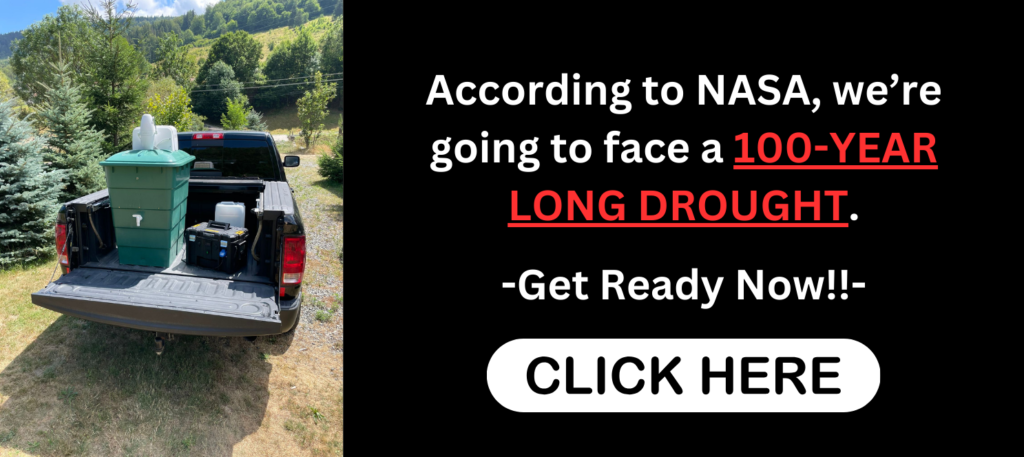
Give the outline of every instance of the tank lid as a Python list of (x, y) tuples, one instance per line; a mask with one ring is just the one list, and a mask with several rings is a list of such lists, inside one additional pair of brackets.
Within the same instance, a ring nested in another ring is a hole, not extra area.
[(153, 167), (179, 167), (187, 164), (195, 160), (195, 157), (182, 150), (170, 151), (159, 149), (144, 149), (119, 152), (99, 164), (102, 166), (130, 166)]

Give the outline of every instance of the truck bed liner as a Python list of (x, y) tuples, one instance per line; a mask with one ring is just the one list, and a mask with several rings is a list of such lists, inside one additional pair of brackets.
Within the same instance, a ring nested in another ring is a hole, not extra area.
[(250, 273), (258, 271), (256, 263), (250, 254), (247, 254), (247, 265), (238, 272), (230, 274), (216, 270), (187, 265), (184, 261), (185, 249), (183, 248), (176, 259), (166, 268), (148, 266), (126, 265), (120, 264), (116, 247), (98, 261), (85, 263), (83, 267), (108, 269), (113, 270), (132, 271), (144, 273), (159, 273), (216, 279), (233, 280), (271, 284), (270, 278)]
[(51, 283), (32, 296), (33, 303), (62, 313), (100, 322), (159, 332), (232, 336), (245, 336), (280, 333), (281, 321), (274, 287), (270, 285), (206, 278), (93, 268), (79, 268)]

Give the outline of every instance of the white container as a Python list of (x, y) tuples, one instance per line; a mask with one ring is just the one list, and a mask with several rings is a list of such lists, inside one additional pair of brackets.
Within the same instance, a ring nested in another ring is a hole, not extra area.
[[(144, 113), (140, 127), (136, 127), (133, 131), (133, 141), (132, 150), (149, 149), (161, 149), (170, 151), (174, 151), (178, 150), (177, 130), (174, 126), (160, 125), (154, 126), (152, 116)], [(152, 131), (153, 137), (149, 136)]]
[(232, 227), (244, 228), (245, 211), (245, 207), (243, 203), (229, 202), (219, 202), (215, 208), (215, 215), (214, 220), (218, 222), (222, 222), (229, 223)]

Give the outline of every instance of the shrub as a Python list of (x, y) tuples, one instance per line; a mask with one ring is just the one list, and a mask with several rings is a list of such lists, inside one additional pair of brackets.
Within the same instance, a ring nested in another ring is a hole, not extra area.
[(323, 177), (339, 182), (344, 182), (343, 136), (339, 136), (333, 147), (331, 152), (325, 153), (319, 156), (318, 161), (319, 168), (318, 173)]
[(236, 98), (226, 100), (227, 108), (226, 112), (222, 115), (221, 120), (222, 127), (226, 130), (240, 130), (245, 129), (248, 123), (247, 118), (247, 114), (249, 110), (247, 106), (248, 102), (246, 96), (240, 96)]

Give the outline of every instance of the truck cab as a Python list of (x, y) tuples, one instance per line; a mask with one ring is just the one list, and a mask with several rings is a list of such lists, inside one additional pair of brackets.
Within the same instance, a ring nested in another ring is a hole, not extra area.
[(301, 288), (305, 263), (305, 233), (300, 213), (283, 169), (300, 165), (297, 155), (281, 159), (272, 136), (265, 132), (228, 131), (220, 132), (178, 132), (178, 148), (196, 157), (190, 165), (185, 227), (213, 220), (216, 204), (224, 202), (241, 203), (245, 208), (244, 225), (248, 232), (244, 260), (239, 270), (230, 273), (186, 264), (184, 247), (168, 267), (130, 265), (120, 263), (110, 200), (107, 189), (64, 203), (56, 217), (56, 248), (62, 276), (32, 295), (32, 303), (58, 312), (102, 323), (164, 333), (221, 336), (254, 336), (280, 334), (296, 328), (302, 300)]

